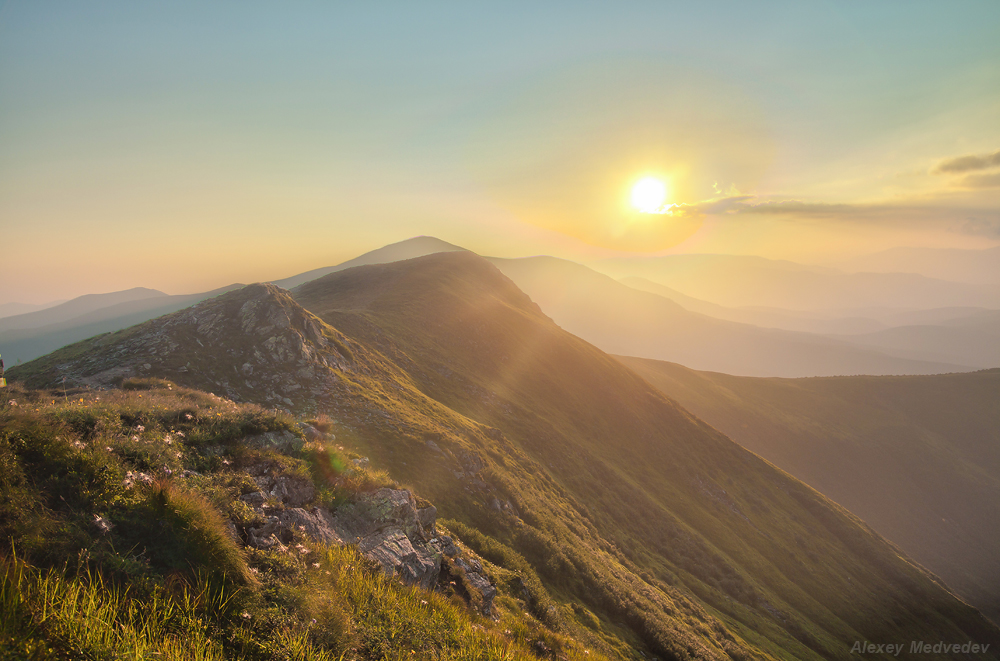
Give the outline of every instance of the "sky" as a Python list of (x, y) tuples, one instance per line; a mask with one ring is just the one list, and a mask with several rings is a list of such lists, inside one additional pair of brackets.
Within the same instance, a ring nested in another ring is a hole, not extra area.
[[(484, 254), (512, 257), (546, 253), (580, 261), (634, 254), (704, 253), (747, 254), (821, 264), (900, 245), (978, 249), (1000, 244), (1000, 2), (766, 2), (326, 3), (38, 2), (0, 4), (0, 302), (36, 303), (144, 285), (173, 294), (283, 277), (341, 262), (371, 249), (417, 235), (433, 235)], [(649, 176), (665, 184), (662, 213), (643, 213), (629, 204), (632, 185)]]

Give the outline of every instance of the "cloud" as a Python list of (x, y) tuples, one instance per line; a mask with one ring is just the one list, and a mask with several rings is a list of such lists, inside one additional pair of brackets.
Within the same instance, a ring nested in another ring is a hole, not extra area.
[(787, 200), (783, 201), (769, 201), (756, 204), (743, 204), (737, 209), (738, 213), (784, 215), (823, 216), (834, 216), (853, 215), (861, 211), (871, 211), (877, 207), (844, 204), (808, 203), (795, 200)]
[(938, 164), (932, 172), (936, 174), (951, 173), (961, 173), (1000, 167), (1000, 150), (991, 154), (975, 155), (967, 155), (944, 160)]
[(966, 175), (957, 181), (955, 185), (962, 188), (975, 189), (1000, 188), (1000, 172), (994, 173), (978, 173)]
[(734, 195), (729, 197), (715, 198), (690, 204), (684, 203), (671, 205), (667, 213), (673, 216), (695, 216), (714, 215), (737, 212), (746, 206), (745, 201), (754, 199), (753, 195)]

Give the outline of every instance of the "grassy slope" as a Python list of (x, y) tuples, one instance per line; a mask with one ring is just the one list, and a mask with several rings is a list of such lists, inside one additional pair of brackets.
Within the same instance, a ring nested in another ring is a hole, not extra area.
[[(941, 638), (996, 637), (996, 630), (936, 585), (929, 576), (900, 557), (898, 551), (840, 508), (748, 453), (671, 402), (612, 358), (553, 325), (522, 292), (484, 261), (470, 254), (450, 254), (346, 271), (301, 286), (293, 293), (301, 304), (357, 341), (394, 346), (400, 354), (400, 364), (423, 392), (465, 416), (504, 433), (481, 447), (492, 481), (514, 501), (525, 525), (499, 517), (484, 522), (473, 512), (456, 512), (520, 548), (552, 584), (613, 619), (639, 616), (631, 625), (655, 645), (659, 625), (670, 631), (678, 618), (634, 606), (618, 611), (617, 592), (638, 591), (671, 602), (688, 592), (748, 641), (774, 656), (845, 658), (854, 639), (907, 640), (936, 631)], [(417, 469), (397, 468), (444, 504), (454, 484), (434, 482)], [(628, 572), (606, 568), (613, 558)]]
[[(532, 612), (554, 629), (574, 631), (596, 624), (595, 641), (611, 652), (627, 642), (671, 658), (846, 658), (854, 640), (967, 639), (991, 641), (999, 634), (967, 607), (950, 597), (870, 530), (802, 484), (777, 471), (683, 411), (613, 359), (555, 326), (511, 283), (483, 260), (462, 254), (433, 256), (389, 266), (356, 268), (301, 287), (296, 297), (337, 329), (324, 325), (323, 334), (347, 341), (353, 361), (348, 368), (330, 368), (337, 380), (326, 409), (338, 419), (337, 440), (358, 449), (433, 500), (442, 513), (491, 536), (470, 542), (488, 557), (509, 557), (500, 542), (515, 547), (541, 575), (556, 602), (536, 601)], [(50, 384), (59, 372), (122, 356), (122, 348), (144, 334), (157, 335), (158, 321), (73, 346), (17, 369), (16, 376)], [(176, 375), (178, 379), (212, 379), (211, 370), (232, 370), (222, 355), (212, 355), (198, 369)], [(171, 370), (170, 356), (150, 370)], [(287, 307), (286, 295), (278, 294), (274, 304)], [(172, 336), (184, 345), (182, 325)], [(211, 305), (234, 305), (226, 298)]]
[(761, 379), (695, 371), (678, 365), (636, 358), (621, 359), (668, 395), (734, 439), (851, 509), (942, 578), (996, 620), (1000, 615), (1000, 505), (1000, 369), (972, 373), (906, 377), (845, 377), (798, 379)]
[(547, 628), (526, 611), (518, 590), (504, 588), (517, 575), (531, 583), (532, 573), (485, 563), (501, 588), (495, 621), (481, 617), (458, 596), (412, 588), (390, 579), (352, 547), (328, 548), (297, 537), (286, 548), (263, 551), (239, 548), (226, 526), (241, 526), (249, 509), (237, 498), (251, 479), (246, 471), (265, 463), (278, 473), (309, 475), (315, 460), (308, 445), (288, 453), (252, 449), (240, 441), (247, 435), (268, 431), (297, 429), (290, 417), (161, 382), (145, 381), (140, 391), (77, 391), (70, 397), (16, 388), (6, 391), (16, 404), (0, 404), (0, 535), (6, 549), (0, 556), (0, 659), (127, 659), (208, 660), (223, 659), (316, 661), (425, 658), (467, 660), (533, 659), (538, 641), (570, 660), (605, 658), (566, 636)]

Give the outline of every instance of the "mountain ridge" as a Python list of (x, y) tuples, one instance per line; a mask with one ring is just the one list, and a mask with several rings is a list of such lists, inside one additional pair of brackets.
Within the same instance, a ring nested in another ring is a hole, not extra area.
[[(432, 499), (442, 512), (521, 552), (557, 595), (586, 607), (636, 638), (650, 652), (670, 658), (849, 658), (852, 641), (934, 636), (1000, 642), (1000, 631), (937, 584), (936, 579), (842, 508), (753, 455), (680, 407), (615, 359), (559, 328), (496, 267), (472, 253), (452, 252), (332, 273), (287, 292), (258, 284), (131, 330), (77, 344), (18, 368), (13, 376), (44, 385), (87, 368), (88, 354), (99, 350), (113, 368), (116, 355), (131, 356), (128, 344), (138, 333), (155, 341), (157, 363), (130, 363), (147, 376), (174, 376), (181, 382), (207, 378), (238, 396), (304, 410), (322, 410), (334, 417), (338, 440), (360, 450)], [(241, 362), (271, 336), (286, 351), (258, 358), (273, 377), (292, 379), (299, 370), (312, 368), (330, 396), (304, 388), (268, 400), (269, 388), (242, 386)], [(241, 310), (255, 298), (266, 302), (245, 330)], [(184, 353), (202, 357), (185, 372)], [(311, 323), (328, 342), (326, 348), (307, 328)], [(185, 352), (169, 346), (186, 336)], [(106, 381), (115, 373), (101, 365)]]

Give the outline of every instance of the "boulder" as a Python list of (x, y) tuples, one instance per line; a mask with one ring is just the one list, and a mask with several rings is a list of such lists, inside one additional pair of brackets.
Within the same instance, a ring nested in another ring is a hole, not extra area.
[(419, 515), (414, 498), (408, 490), (383, 488), (374, 492), (359, 494), (354, 502), (338, 509), (335, 519), (344, 539), (349, 540), (358, 540), (376, 532), (391, 528), (396, 528), (415, 541), (424, 542), (430, 539), (423, 523), (428, 523), (432, 529), (437, 510)]
[(387, 576), (398, 575), (405, 583), (430, 589), (436, 582), (440, 571), (440, 556), (430, 548), (420, 546), (414, 547), (410, 539), (399, 529), (391, 528), (383, 531), (374, 533), (362, 539), (358, 544), (358, 548), (366, 557), (379, 563)]

